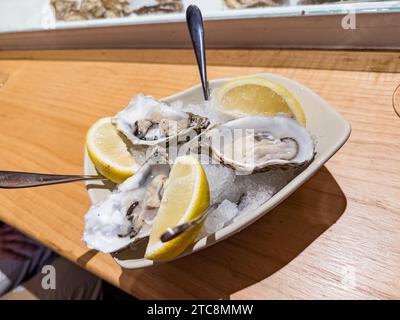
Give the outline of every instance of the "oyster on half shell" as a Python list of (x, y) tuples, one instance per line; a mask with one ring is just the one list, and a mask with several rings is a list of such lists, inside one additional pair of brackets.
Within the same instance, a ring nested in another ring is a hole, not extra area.
[(158, 101), (151, 97), (142, 95), (137, 95), (124, 110), (117, 114), (113, 121), (119, 131), (123, 133), (134, 145), (155, 145), (165, 143), (173, 139), (181, 137), (188, 140), (199, 133), (200, 129), (206, 129), (211, 122), (206, 118), (190, 113), (183, 112), (170, 107), (165, 103)]
[(132, 2), (133, 12), (139, 15), (149, 14), (156, 13), (164, 13), (183, 12), (184, 6), (182, 0), (143, 0), (137, 1), (137, 0)]
[(122, 17), (130, 15), (131, 13), (129, 0), (51, 0), (50, 2), (54, 9), (57, 20), (70, 21), (87, 20), (91, 19), (110, 18)]
[(261, 7), (267, 7), (283, 5), (284, 4), (288, 2), (285, 0), (225, 0), (225, 2), (226, 6), (232, 9), (256, 8)]
[(153, 222), (160, 206), (165, 183), (169, 174), (170, 168), (169, 164), (149, 164), (147, 163), (133, 176), (123, 183), (102, 202), (91, 207), (85, 217), (84, 241), (89, 248), (108, 253), (116, 252), (141, 239), (148, 237), (150, 234)]
[(258, 116), (250, 116), (241, 118), (227, 122), (212, 129), (207, 134), (207, 143), (214, 158), (221, 162), (225, 166), (231, 167), (237, 171), (237, 173), (247, 174), (266, 171), (279, 168), (284, 169), (298, 167), (311, 161), (314, 156), (314, 142), (308, 131), (295, 120), (286, 116), (279, 115), (274, 117)]

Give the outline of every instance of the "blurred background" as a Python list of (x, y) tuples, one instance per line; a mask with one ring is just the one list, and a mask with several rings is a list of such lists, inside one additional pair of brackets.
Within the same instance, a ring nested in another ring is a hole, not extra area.
[(352, 48), (399, 48), (394, 33), (399, 24), (400, 1), (372, 1), (368, 0), (348, 1), (322, 0), (18, 0), (1, 0), (0, 5), (0, 49), (114, 48), (153, 47), (189, 47), (189, 43), (184, 23), (184, 13), (187, 6), (194, 3), (202, 9), (208, 30), (208, 47), (241, 47)]

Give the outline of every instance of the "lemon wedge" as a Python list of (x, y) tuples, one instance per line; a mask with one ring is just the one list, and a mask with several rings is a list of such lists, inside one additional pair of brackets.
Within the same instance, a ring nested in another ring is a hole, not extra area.
[(103, 118), (96, 122), (88, 131), (86, 139), (86, 145), (89, 156), (99, 173), (108, 179), (116, 183), (121, 183), (132, 175), (138, 170), (139, 166), (132, 155), (128, 152), (126, 143), (121, 135), (111, 122), (111, 118)]
[(198, 235), (203, 224), (200, 223), (169, 242), (162, 243), (160, 237), (167, 229), (193, 220), (200, 216), (210, 205), (210, 195), (208, 182), (204, 171), (199, 161), (194, 156), (184, 156), (177, 158), (171, 171), (169, 179), (166, 186), (162, 202), (152, 228), (152, 230), (146, 251), (145, 258), (152, 260), (165, 261), (173, 259), (179, 255), (193, 243)]
[(236, 116), (253, 115), (265, 115), (272, 116), (278, 113), (284, 113), (295, 118), (304, 126), (306, 125), (306, 119), (303, 111), (297, 99), (283, 86), (275, 82), (259, 77), (243, 78), (233, 80), (228, 82), (216, 90), (217, 108), (222, 112)]

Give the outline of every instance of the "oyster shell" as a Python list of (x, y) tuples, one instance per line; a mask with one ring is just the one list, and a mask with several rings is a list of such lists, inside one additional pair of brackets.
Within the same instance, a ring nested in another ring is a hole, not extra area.
[(149, 14), (154, 13), (165, 13), (182, 12), (184, 7), (181, 0), (142, 0), (138, 1), (133, 1), (132, 5), (134, 5), (133, 12), (139, 15)]
[(225, 2), (226, 6), (232, 9), (237, 9), (252, 8), (263, 7), (278, 6), (287, 3), (287, 1), (285, 0), (225, 0)]
[(149, 236), (153, 222), (161, 202), (164, 184), (169, 174), (170, 168), (169, 164), (149, 164), (147, 163), (133, 176), (120, 185), (115, 191), (102, 202), (91, 207), (85, 217), (84, 241), (89, 248), (98, 250), (107, 253), (111, 253), (119, 250), (139, 240)]
[(129, 16), (133, 13), (140, 15), (155, 13), (161, 13), (182, 12), (184, 7), (181, 0), (51, 0), (50, 2), (54, 9), (57, 20), (69, 21), (86, 20), (104, 18), (112, 18)]
[(51, 4), (54, 8), (56, 17), (57, 20), (72, 21), (105, 18), (123, 17), (131, 14), (130, 5), (130, 0), (51, 0)]
[[(299, 0), (297, 3), (297, 5), (304, 5), (317, 4), (321, 4), (337, 2), (349, 2), (353, 0)], [(353, 2), (357, 2), (357, 1), (353, 1)], [(358, 1), (358, 2), (362, 2), (360, 1)]]
[(158, 101), (151, 97), (142, 95), (139, 95), (131, 101), (127, 108), (117, 114), (113, 121), (119, 131), (123, 133), (134, 145), (155, 145), (165, 143), (172, 139), (181, 137), (189, 139), (197, 134), (200, 130), (208, 127), (210, 123), (208, 119), (200, 116), (173, 109), (164, 103)]
[(230, 121), (212, 129), (207, 134), (207, 143), (211, 150), (213, 157), (225, 165), (234, 169), (239, 173), (243, 173), (247, 174), (265, 171), (276, 168), (284, 169), (296, 167), (300, 166), (312, 160), (314, 156), (314, 144), (309, 132), (295, 120), (286, 116), (280, 115), (275, 117), (257, 116), (249, 116)]

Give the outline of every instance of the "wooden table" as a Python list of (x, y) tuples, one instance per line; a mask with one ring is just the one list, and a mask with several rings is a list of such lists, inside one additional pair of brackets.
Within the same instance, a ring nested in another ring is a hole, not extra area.
[[(245, 75), (263, 71), (275, 72), (304, 83), (338, 109), (352, 124), (353, 132), (349, 142), (316, 175), (285, 202), (256, 223), (229, 239), (198, 253), (171, 263), (140, 270), (123, 270), (107, 255), (88, 250), (82, 243), (83, 217), (89, 206), (89, 200), (83, 183), (22, 190), (0, 190), (0, 219), (44, 243), (62, 255), (126, 291), (140, 298), (278, 299), (329, 298), (400, 298), (400, 118), (393, 112), (392, 94), (400, 82), (400, 58), (397, 52), (370, 52), (246, 50), (214, 50), (209, 52), (210, 78)], [(106, 51), (0, 52), (0, 169), (60, 173), (82, 173), (85, 132), (97, 118), (116, 114), (136, 93), (143, 92), (160, 98), (198, 83), (198, 75), (191, 50), (113, 50)]]

